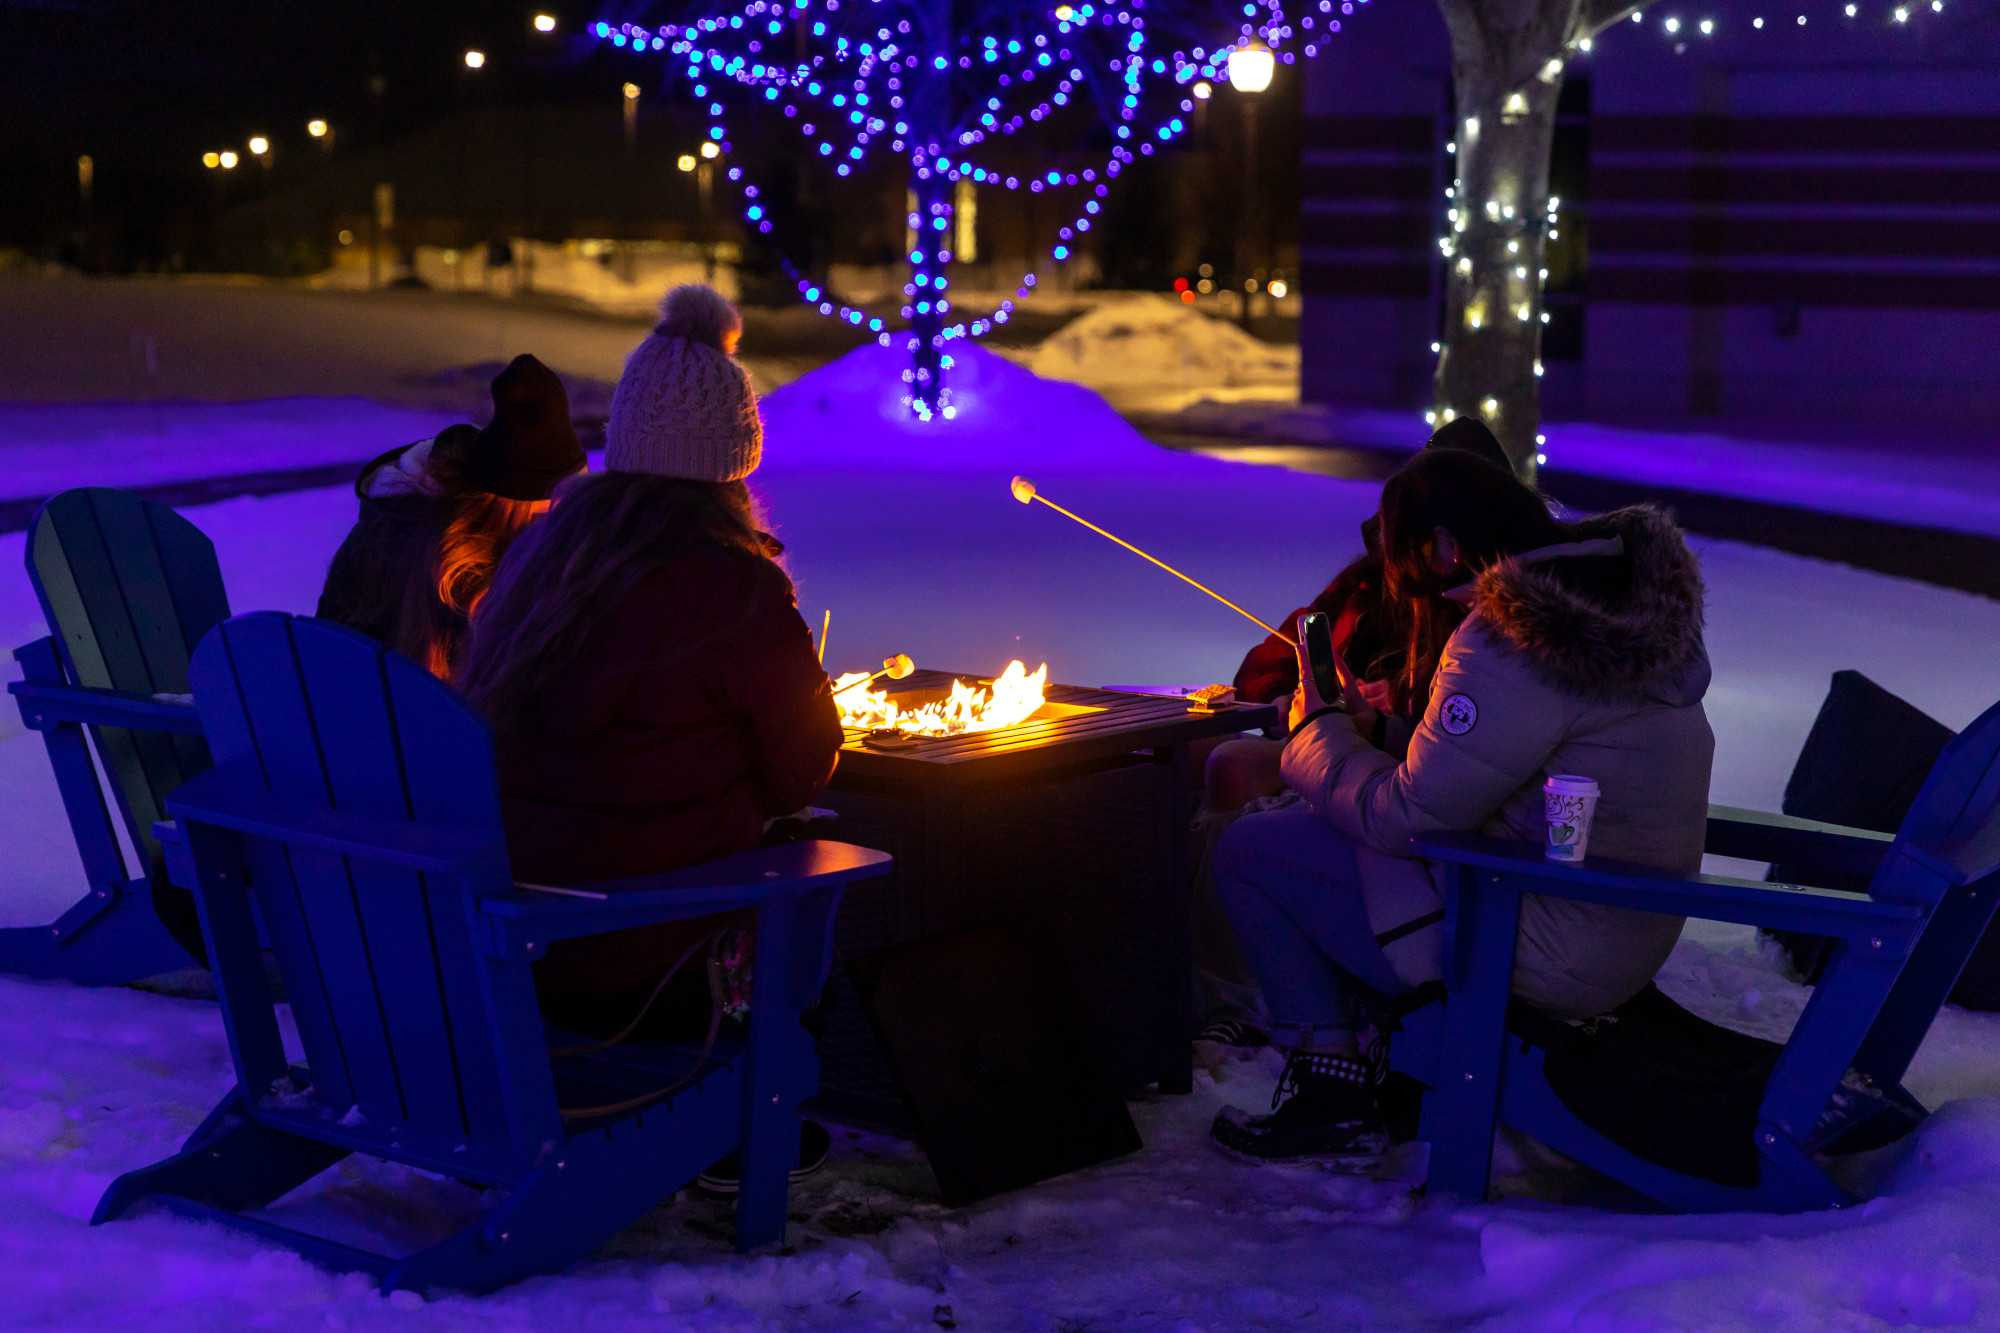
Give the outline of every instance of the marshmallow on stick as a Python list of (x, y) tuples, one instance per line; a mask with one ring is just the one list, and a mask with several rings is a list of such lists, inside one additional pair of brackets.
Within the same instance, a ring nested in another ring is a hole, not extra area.
[(883, 668), (834, 691), (835, 696), (856, 688), (870, 684), (885, 676), (893, 680), (903, 680), (915, 671), (914, 661), (908, 655), (899, 653), (884, 660)]

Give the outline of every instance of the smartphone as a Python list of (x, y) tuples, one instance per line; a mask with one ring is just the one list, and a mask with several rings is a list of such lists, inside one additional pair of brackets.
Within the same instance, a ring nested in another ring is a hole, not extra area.
[(1320, 699), (1328, 703), (1336, 703), (1342, 701), (1345, 670), (1331, 639), (1331, 622), (1324, 613), (1312, 612), (1300, 618), (1301, 642), (1305, 652), (1305, 657)]

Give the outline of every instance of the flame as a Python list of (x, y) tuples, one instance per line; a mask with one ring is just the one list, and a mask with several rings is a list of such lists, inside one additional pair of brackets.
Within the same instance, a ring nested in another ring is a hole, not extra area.
[[(907, 734), (938, 737), (997, 730), (1024, 722), (1044, 705), (1048, 667), (1046, 663), (1030, 674), (1020, 660), (1014, 660), (988, 688), (954, 679), (949, 697), (905, 711), (886, 691), (870, 688), (854, 688), (836, 699), (842, 725), (851, 730), (898, 730)], [(835, 691), (866, 678), (866, 673), (847, 673), (834, 681)]]

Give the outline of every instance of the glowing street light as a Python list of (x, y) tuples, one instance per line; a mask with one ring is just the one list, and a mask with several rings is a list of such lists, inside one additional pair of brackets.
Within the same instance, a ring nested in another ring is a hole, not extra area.
[(248, 150), (252, 156), (262, 157), (270, 153), (270, 142), (266, 136), (260, 135), (253, 135), (248, 139), (247, 146)]
[(308, 135), (315, 139), (324, 139), (329, 132), (329, 126), (326, 120), (319, 118), (315, 118), (308, 121), (306, 127)]
[(641, 87), (635, 83), (625, 82), (622, 89), (624, 99), (629, 102), (636, 102), (641, 96)]
[(684, 153), (677, 158), (677, 168), (684, 173), (690, 173), (696, 170), (699, 160), (692, 154)]
[(463, 62), (466, 68), (475, 71), (483, 68), (486, 63), (486, 54), (480, 49), (467, 49), (463, 56)]
[(538, 12), (533, 16), (532, 25), (535, 31), (546, 34), (555, 31), (558, 22), (554, 15), (546, 12)]
[(202, 154), (201, 160), (204, 168), (212, 170), (216, 169), (220, 166), (221, 156), (218, 152), (211, 150)]
[(1261, 43), (1254, 42), (1231, 50), (1227, 58), (1227, 73), (1231, 85), (1236, 91), (1246, 93), (1261, 93), (1270, 87), (1275, 71), (1275, 56), (1269, 48)]
[(1211, 97), (1213, 90), (1211, 84), (1204, 80), (1195, 82), (1191, 89), (1194, 99), (1205, 101)]
[(717, 158), (720, 154), (720, 147), (714, 141), (704, 141), (700, 148), (700, 154), (703, 158), (710, 159)]
[(234, 150), (224, 150), (219, 154), (218, 159), (220, 167), (225, 170), (232, 170), (236, 168), (239, 162), (239, 156)]

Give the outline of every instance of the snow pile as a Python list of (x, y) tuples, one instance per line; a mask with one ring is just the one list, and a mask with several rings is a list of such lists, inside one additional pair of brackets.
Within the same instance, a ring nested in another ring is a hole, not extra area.
[(1113, 397), (1240, 388), (1296, 388), (1299, 368), (1298, 349), (1267, 345), (1233, 324), (1210, 318), (1168, 298), (1151, 295), (1137, 295), (1091, 310), (1046, 339), (1026, 362), (1038, 376), (1084, 383)]

